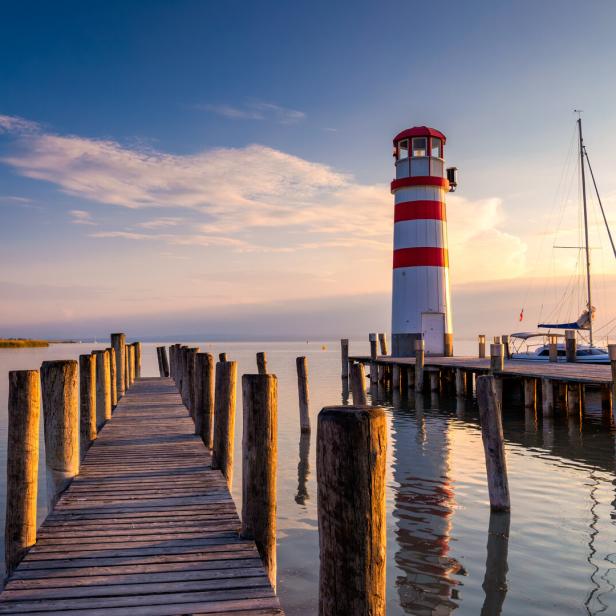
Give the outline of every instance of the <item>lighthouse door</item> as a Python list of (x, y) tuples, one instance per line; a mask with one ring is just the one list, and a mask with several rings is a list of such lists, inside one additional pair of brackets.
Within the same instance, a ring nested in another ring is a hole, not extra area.
[(422, 313), (422, 331), (425, 342), (425, 353), (428, 355), (444, 355), (444, 333), (445, 321), (443, 313)]

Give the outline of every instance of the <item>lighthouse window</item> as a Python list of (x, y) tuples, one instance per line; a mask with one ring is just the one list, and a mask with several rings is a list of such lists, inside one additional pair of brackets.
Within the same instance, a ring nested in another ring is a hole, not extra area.
[(408, 140), (403, 140), (399, 142), (399, 152), (398, 159), (404, 159), (408, 158), (409, 152), (408, 153), (409, 145)]
[(442, 143), (440, 138), (431, 138), (431, 156), (433, 157), (437, 157), (442, 158), (441, 147), (442, 147)]
[(423, 157), (427, 156), (427, 139), (424, 137), (420, 137), (418, 138), (413, 138), (412, 143), (412, 157)]

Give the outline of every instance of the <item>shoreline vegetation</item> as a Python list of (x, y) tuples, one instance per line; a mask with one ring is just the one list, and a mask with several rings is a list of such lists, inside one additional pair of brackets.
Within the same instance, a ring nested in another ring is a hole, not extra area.
[(46, 340), (38, 340), (28, 339), (10, 338), (6, 339), (4, 338), (0, 338), (0, 348), (22, 348), (45, 347), (49, 347), (50, 342)]

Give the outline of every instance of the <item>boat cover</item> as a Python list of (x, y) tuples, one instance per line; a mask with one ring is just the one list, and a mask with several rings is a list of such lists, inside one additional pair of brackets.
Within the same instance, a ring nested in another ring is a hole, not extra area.
[[(577, 321), (569, 323), (550, 324), (544, 323), (537, 325), (541, 328), (558, 329), (585, 330), (589, 330), (591, 325), (591, 319), (589, 315), (589, 311), (585, 310), (580, 316)], [(592, 318), (594, 319), (596, 309), (593, 305), (592, 310)]]

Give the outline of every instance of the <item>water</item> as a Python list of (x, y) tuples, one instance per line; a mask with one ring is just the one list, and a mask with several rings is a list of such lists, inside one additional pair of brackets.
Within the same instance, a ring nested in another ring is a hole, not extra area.
[[(503, 410), (512, 507), (511, 516), (489, 514), (484, 461), (476, 408), (447, 399), (409, 399), (380, 390), (375, 397), (386, 406), (389, 431), (387, 485), (387, 613), (393, 615), (524, 615), (616, 614), (616, 558), (614, 428), (610, 419), (602, 417), (597, 399), (583, 420), (558, 418), (551, 421), (525, 416), (521, 409), (513, 407)], [(278, 561), (278, 589), (283, 606), (290, 616), (311, 616), (317, 612), (318, 588), (318, 538), (316, 516), (315, 452), (316, 416), (322, 406), (342, 403), (339, 342), (315, 343), (194, 343), (210, 353), (224, 351), (239, 362), (239, 373), (255, 372), (255, 353), (262, 349), (268, 352), (268, 369), (279, 376)], [(7, 370), (39, 367), (43, 359), (72, 358), (104, 345), (66, 344), (43, 349), (0, 350), (0, 461), (5, 465)], [(308, 356), (311, 392), (312, 436), (300, 438), (295, 363), (297, 355)], [(239, 391), (233, 495), (239, 508), (241, 496), (241, 395)], [(154, 376), (157, 372), (155, 344), (143, 344), (143, 376)], [(352, 353), (368, 353), (367, 344), (352, 342)], [(0, 485), (0, 515), (4, 515), (4, 485)], [(0, 478), (4, 483), (5, 469), (0, 467)], [(41, 504), (40, 519), (46, 514)]]

